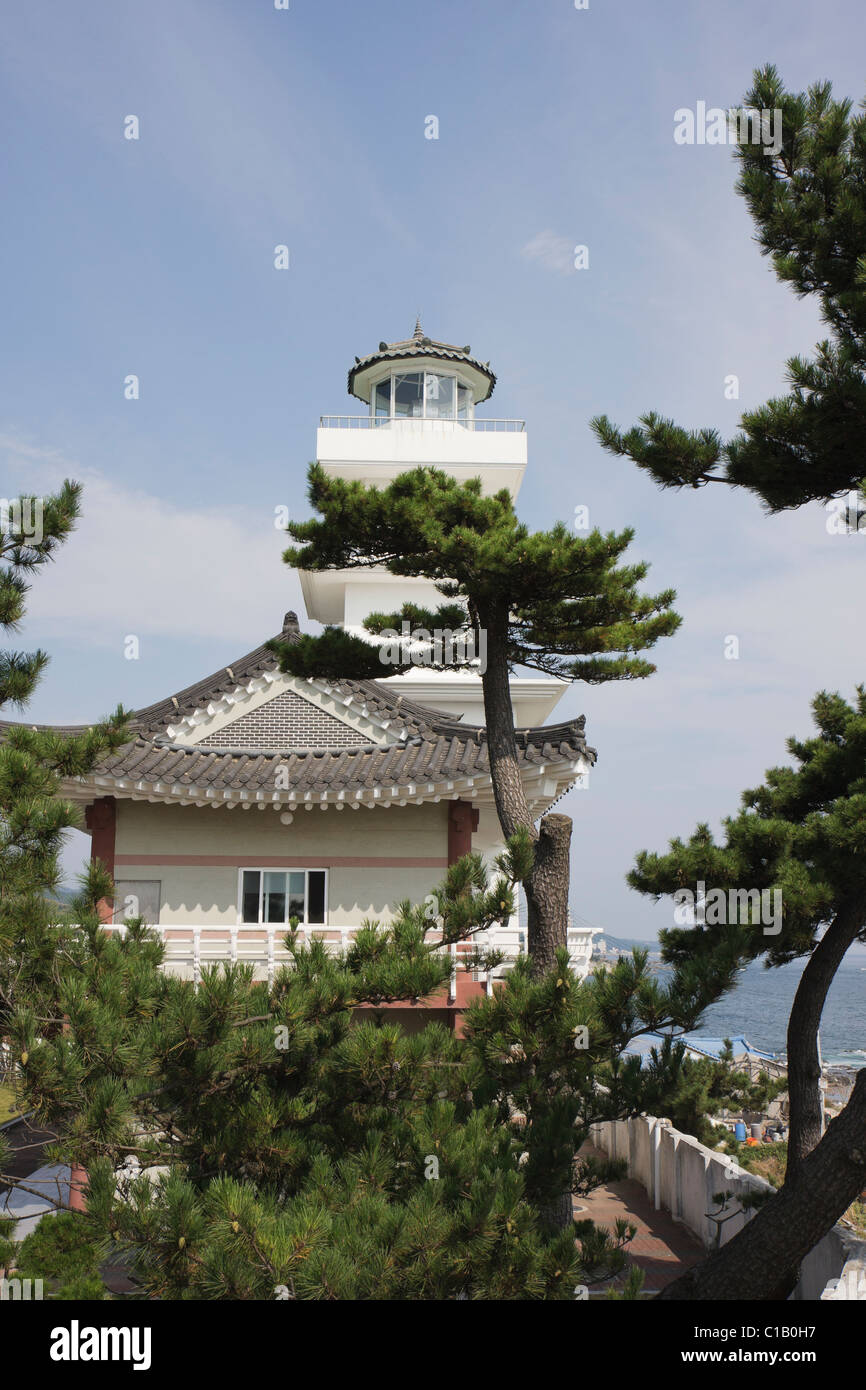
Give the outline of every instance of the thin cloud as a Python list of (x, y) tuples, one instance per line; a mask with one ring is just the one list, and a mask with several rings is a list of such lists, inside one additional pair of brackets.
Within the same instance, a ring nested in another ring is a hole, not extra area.
[(73, 639), (85, 647), (116, 646), (126, 633), (177, 638), (194, 632), (197, 638), (249, 642), (250, 637), (277, 630), (285, 609), (303, 610), (299, 580), (280, 560), (288, 539), (266, 508), (215, 506), (184, 508), (141, 489), (127, 487), (63, 457), (61, 451), (0, 435), (0, 454), (4, 455), (4, 473), (18, 491), (53, 493), (65, 477), (75, 477), (84, 484), (81, 520), (52, 563), (34, 579), (28, 599), (24, 636), (30, 630), (38, 640)]
[(522, 247), (521, 253), (525, 258), (536, 262), (551, 273), (568, 274), (574, 269), (574, 245), (568, 237), (559, 236), (548, 229), (539, 233)]

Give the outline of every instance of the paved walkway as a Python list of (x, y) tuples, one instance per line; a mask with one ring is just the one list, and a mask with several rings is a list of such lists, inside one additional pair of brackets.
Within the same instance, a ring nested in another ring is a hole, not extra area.
[[(644, 1271), (643, 1294), (656, 1293), (707, 1255), (700, 1241), (683, 1225), (674, 1221), (666, 1210), (655, 1210), (644, 1188), (635, 1180), (625, 1179), (599, 1188), (575, 1202), (576, 1219), (591, 1219), (595, 1224), (612, 1230), (615, 1220), (621, 1217), (637, 1228), (637, 1234), (626, 1247), (627, 1267), (634, 1264)], [(581, 1151), (582, 1156), (606, 1160), (607, 1154), (587, 1143)], [(623, 1275), (610, 1282), (619, 1287), (623, 1283)]]

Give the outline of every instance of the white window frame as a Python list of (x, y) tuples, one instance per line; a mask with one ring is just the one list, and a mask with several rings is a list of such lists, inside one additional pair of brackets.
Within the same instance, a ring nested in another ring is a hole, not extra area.
[[(424, 379), (422, 390), (423, 413), (421, 417), (405, 416), (396, 416), (394, 395), (396, 375), (411, 374), (412, 369), (406, 366), (400, 374), (393, 370), (371, 383), (370, 400), (370, 415), (381, 422), (399, 420), (426, 419), (450, 420), (461, 424), (459, 413), (459, 387), (466, 389), (470, 392), (469, 405), (466, 416), (467, 421), (474, 419), (474, 388), (471, 382), (456, 372), (420, 367), (414, 369), (415, 373), (420, 373)], [(433, 376), (449, 377), (455, 381), (454, 400), (454, 414), (450, 416), (428, 416), (426, 412), (427, 397), (426, 379), (428, 375)], [(376, 412), (377, 390), (386, 380), (390, 381), (390, 397), (389, 416), (378, 416)]]
[[(263, 899), (263, 874), (268, 873), (280, 873), (284, 874), (301, 873), (305, 874), (304, 899), (304, 916), (308, 910), (309, 888), (308, 874), (312, 872), (323, 873), (325, 877), (324, 892), (324, 921), (320, 923), (308, 923), (304, 921), (300, 924), (303, 929), (312, 928), (324, 929), (328, 926), (329, 910), (329, 870), (323, 867), (309, 868), (300, 867), (266, 866), (245, 866), (238, 869), (237, 888), (237, 927), (251, 929), (257, 927), (272, 931), (284, 931), (288, 929), (288, 922), (276, 923), (262, 921)], [(244, 922), (243, 917), (243, 877), (244, 873), (256, 873), (260, 874), (259, 899), (259, 922)]]

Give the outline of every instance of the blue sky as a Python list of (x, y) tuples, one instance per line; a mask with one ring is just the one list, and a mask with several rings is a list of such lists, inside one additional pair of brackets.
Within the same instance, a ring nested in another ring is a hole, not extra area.
[[(647, 408), (730, 433), (740, 413), (783, 388), (785, 357), (810, 350), (822, 331), (815, 311), (777, 283), (755, 245), (728, 148), (674, 143), (676, 109), (739, 104), (755, 66), (772, 60), (793, 89), (829, 77), (837, 94), (861, 100), (866, 16), (857, 0), (787, 1), (783, 13), (753, 5), (592, 0), (584, 12), (567, 0), (513, 5), (445, 0), (433, 6), (293, 0), (287, 12), (264, 0), (153, 0), (145, 6), (44, 2), (7, 13), (2, 51), (6, 212), (0, 231), (6, 278), (0, 372), (2, 491), (49, 488), (67, 474), (85, 482), (85, 519), (51, 571), (36, 580), (20, 645), (46, 645), (53, 664), (28, 713), (36, 720), (87, 721), (118, 703), (137, 708), (228, 662), (277, 630), (285, 609), (303, 610), (298, 581), (281, 563), (274, 508), (303, 514), (305, 477), (320, 413), (355, 412), (344, 385), (353, 356), (410, 333), (418, 310), (430, 335), (474, 347), (500, 378), (488, 413), (527, 419), (530, 462), (519, 511), (539, 528), (589, 505), (592, 525), (637, 529), (631, 555), (652, 561), (651, 586), (678, 588), (682, 631), (657, 649), (659, 674), (644, 683), (570, 690), (556, 717), (583, 713), (600, 758), (589, 788), (563, 803), (575, 818), (572, 902), (579, 915), (620, 935), (649, 936), (670, 918), (624, 885), (634, 853), (736, 808), (740, 790), (785, 756), (784, 736), (809, 732), (809, 698), (820, 687), (850, 691), (862, 676), (862, 632), (844, 598), (863, 584), (866, 538), (828, 536), (820, 506), (768, 520), (754, 501), (718, 490), (663, 495), (631, 465), (605, 455), (587, 423), (600, 411), (625, 426)], [(273, 269), (274, 245), (290, 246), (291, 270)], [(570, 249), (589, 247), (589, 269), (573, 270)], [(140, 660), (124, 659), (125, 635), (140, 637)], [(140, 377), (140, 400), (123, 399), (127, 374)], [(140, 140), (123, 139), (126, 115), (140, 118)], [(724, 659), (724, 638), (739, 636), (740, 660)], [(724, 399), (728, 373), (740, 377), (740, 400)], [(439, 117), (439, 140), (424, 139), (426, 116)], [(80, 838), (66, 858), (73, 866), (87, 846)]]

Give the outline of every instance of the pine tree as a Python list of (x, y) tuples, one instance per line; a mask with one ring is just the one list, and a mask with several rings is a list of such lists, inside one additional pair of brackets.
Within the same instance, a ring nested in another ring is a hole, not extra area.
[[(3, 724), (0, 745), (0, 1031), (15, 1005), (16, 993), (26, 981), (51, 972), (55, 952), (70, 938), (56, 922), (53, 895), (59, 881), (58, 857), (66, 830), (80, 825), (80, 814), (72, 803), (58, 795), (63, 781), (87, 774), (107, 751), (120, 746), (127, 735), (122, 709), (74, 738), (16, 724)], [(6, 509), (0, 534), (0, 627), (13, 634), (23, 618), (30, 578), (51, 559), (74, 527), (80, 511), (81, 486), (68, 481), (57, 495), (40, 498), (23, 496)], [(48, 657), (42, 649), (30, 654), (6, 650), (0, 652), (0, 710), (21, 708), (31, 696), (46, 669)]]
[[(642, 852), (628, 878), (633, 887), (657, 900), (670, 895), (686, 915), (688, 894), (697, 907), (700, 884), (705, 894), (695, 922), (662, 932), (663, 955), (674, 964), (714, 955), (717, 932), (739, 932), (743, 961), (764, 957), (769, 968), (808, 956), (789, 1017), (787, 1041), (787, 1083), (790, 1105), (786, 1204), (770, 1203), (762, 1217), (767, 1241), (765, 1263), (778, 1281), (808, 1252), (803, 1233), (814, 1228), (810, 1190), (801, 1177), (810, 1155), (822, 1149), (825, 1187), (835, 1195), (821, 1202), (827, 1222), (821, 1235), (842, 1215), (866, 1179), (866, 1089), (860, 1077), (845, 1112), (847, 1127), (860, 1125), (861, 1142), (847, 1153), (829, 1138), (839, 1119), (821, 1140), (820, 1068), (817, 1033), (827, 994), (838, 967), (852, 943), (866, 940), (866, 689), (859, 687), (853, 705), (837, 694), (820, 693), (812, 703), (818, 735), (804, 741), (791, 738), (787, 745), (796, 765), (770, 768), (761, 787), (744, 792), (739, 814), (724, 821), (724, 841), (717, 844), (707, 825), (699, 825), (687, 841), (673, 840), (666, 854)], [(732, 1241), (713, 1266), (712, 1279), (721, 1283), (701, 1285), (698, 1273), (687, 1287), (720, 1287), (744, 1257)], [(798, 1193), (798, 1224), (774, 1239), (772, 1207), (778, 1219), (791, 1223), (791, 1192)], [(827, 1168), (827, 1153), (840, 1154), (838, 1172)], [(732, 892), (736, 894), (737, 922), (730, 923)], [(787, 1263), (779, 1263), (781, 1251), (787, 1251)]]
[(735, 1064), (731, 1041), (726, 1038), (719, 1058), (688, 1056), (684, 1043), (675, 1041), (666, 1034), (658, 1047), (651, 1048), (645, 1074), (645, 1105), (649, 1113), (664, 1113), (677, 1131), (691, 1135), (704, 1145), (717, 1145), (720, 1133), (711, 1118), (724, 1110), (762, 1111), (776, 1097), (786, 1091), (785, 1077), (774, 1079), (765, 1074), (755, 1078)]
[(563, 950), (551, 975), (538, 977), (524, 960), (492, 997), (472, 1005), (463, 1039), (433, 1023), (415, 1036), (375, 1017), (375, 1004), (435, 992), (450, 972), (449, 946), (509, 913), (529, 845), (518, 835), (502, 857), (492, 886), (479, 855), (460, 860), (436, 890), (440, 940), (431, 942), (426, 905), (403, 904), (390, 925), (368, 922), (341, 954), (289, 934), (290, 960), (269, 984), (253, 982), (251, 966), (225, 963), (205, 970), (199, 987), (162, 971), (162, 944), (142, 924), (132, 923), (123, 937), (106, 935), (97, 919), (97, 884), (76, 907), (82, 926), (52, 973), (20, 998), (8, 1026), (25, 1105), (61, 1136), (50, 1154), (88, 1173), (85, 1247), (126, 1249), (145, 1292), (162, 1298), (562, 1299), (621, 1270), (630, 1230), (555, 1229), (547, 1213), (565, 1186), (582, 1193), (621, 1173), (621, 1165), (574, 1161), (592, 1122), (640, 1112), (645, 1102), (640, 1062), (620, 1055), (630, 1039), (646, 1027), (692, 1026), (707, 999), (732, 979), (734, 956), (722, 976), (686, 967), (665, 991), (648, 973), (646, 952), (595, 981), (577, 981)]
[(785, 1180), (783, 1186), (762, 1206), (744, 1228), (714, 1254), (663, 1289), (658, 1299), (694, 1301), (741, 1300), (753, 1301), (787, 1299), (792, 1289), (800, 1262), (818, 1244), (862, 1190), (864, 1178), (864, 1136), (866, 1132), (866, 1070), (860, 1070), (850, 1100), (839, 1116), (831, 1122), (823, 1139)]
[[(252, 980), (252, 967), (226, 964), (206, 970), (199, 987), (161, 972), (162, 945), (141, 924), (132, 924), (123, 939), (105, 936), (94, 913), (82, 925), (79, 955), (56, 972), (56, 997), (21, 1002), (9, 1024), (27, 1105), (62, 1135), (56, 1152), (89, 1172), (87, 1227), (93, 1241), (109, 1240), (134, 1252), (139, 1280), (151, 1295), (176, 1298), (571, 1298), (576, 1284), (609, 1275), (621, 1267), (627, 1232), (607, 1238), (595, 1232), (576, 1248), (572, 1232), (547, 1231), (530, 1199), (535, 1174), (521, 1171), (522, 1130), (479, 1066), (479, 1048), (489, 1060), (491, 1039), (470, 1046), (437, 1024), (412, 1037), (395, 1024), (351, 1023), (358, 1005), (430, 994), (448, 977), (451, 956), (441, 946), (511, 909), (514, 866), (488, 890), (482, 863), (476, 855), (453, 866), (438, 891), (443, 941), (431, 944), (425, 906), (404, 904), (391, 926), (367, 923), (346, 951), (332, 956), (321, 941), (304, 946), (290, 933), (292, 963), (279, 971), (272, 987)], [(557, 1000), (558, 1027), (582, 1073), (590, 1064), (573, 1050), (574, 1007)], [(558, 985), (571, 1000), (576, 981), (570, 975)], [(514, 1058), (507, 1052), (499, 1064), (500, 1076)]]
[[(75, 963), (81, 956), (72, 913), (58, 913), (55, 895), (60, 876), (59, 854), (66, 831), (81, 824), (77, 808), (59, 794), (63, 781), (87, 774), (105, 753), (121, 745), (127, 736), (122, 709), (75, 737), (15, 724), (0, 723), (0, 1038), (4, 1037), (24, 1000), (38, 1011), (43, 1000), (53, 1005), (58, 959)], [(23, 496), (4, 505), (0, 526), (0, 628), (14, 634), (23, 617), (31, 578), (51, 560), (75, 526), (80, 510), (81, 485), (67, 481), (56, 495), (44, 497)], [(42, 649), (32, 653), (4, 650), (0, 652), (0, 710), (23, 708), (45, 671), (49, 659)], [(110, 882), (99, 866), (92, 866), (87, 879), (94, 903), (110, 890)], [(8, 1256), (8, 1237), (0, 1238), (0, 1263)], [(0, 1135), (0, 1173), (9, 1147)], [(46, 1038), (64, 1023), (62, 1019), (46, 1024)]]
[[(586, 1192), (620, 1168), (573, 1162), (592, 1120), (636, 1112), (642, 1101), (640, 1070), (619, 1056), (631, 1037), (646, 1026), (692, 1026), (702, 1006), (730, 980), (732, 967), (682, 971), (666, 994), (646, 975), (646, 958), (622, 964), (597, 987), (575, 979), (561, 950), (549, 977), (519, 966), (507, 983), (472, 1010), (464, 1040), (433, 1025), (415, 1038), (376, 1018), (375, 1005), (433, 994), (451, 973), (450, 946), (513, 915), (515, 886), (528, 876), (534, 849), (525, 827), (511, 837), (492, 886), (478, 854), (452, 865), (436, 892), (437, 932), (431, 940), (428, 904), (403, 903), (391, 925), (369, 922), (339, 956), (290, 934), (291, 961), (270, 986), (253, 982), (251, 967), (226, 964), (206, 971), (199, 988), (163, 972), (161, 942), (139, 922), (121, 936), (103, 932), (98, 903), (112, 891), (104, 866), (89, 864), (76, 899), (65, 912), (56, 904), (57, 854), (65, 828), (77, 823), (73, 807), (59, 796), (64, 778), (81, 775), (127, 736), (121, 713), (75, 738), (6, 724), (0, 749), (2, 926), (0, 1006), (21, 1103), (59, 1136), (46, 1155), (88, 1176), (87, 1210), (18, 1249), (4, 1237), (2, 1257), (49, 1276), (55, 1297), (96, 1297), (94, 1258), (112, 1246), (131, 1250), (142, 1286), (156, 1296), (189, 1298), (346, 1297), (571, 1298), (576, 1285), (621, 1269), (628, 1231), (553, 1230), (546, 1209), (563, 1188)], [(4, 614), (8, 624), (21, 617), (25, 588), (21, 573), (48, 558), (77, 515), (79, 491), (72, 485), (46, 506), (46, 530), (39, 552), (9, 541)], [(21, 704), (46, 664), (42, 655), (4, 659), (4, 694)], [(477, 951), (469, 963), (489, 970), (502, 960), (495, 952)]]
[[(557, 948), (566, 944), (571, 820), (561, 815), (545, 816), (536, 828), (521, 782), (508, 673), (523, 666), (566, 679), (596, 683), (648, 677), (656, 668), (641, 654), (677, 628), (680, 620), (672, 610), (673, 590), (651, 595), (638, 592), (649, 566), (619, 563), (634, 536), (631, 530), (575, 536), (559, 523), (549, 531), (532, 533), (518, 520), (508, 490), (484, 498), (478, 479), (461, 483), (434, 467), (411, 470), (381, 489), (329, 477), (318, 463), (309, 469), (309, 499), (321, 518), (289, 525), (288, 532), (299, 545), (286, 550), (285, 562), (308, 571), (382, 567), (392, 574), (431, 579), (447, 601), (431, 612), (406, 602), (397, 613), (368, 615), (364, 626), (385, 639), (380, 646), (335, 628), (290, 645), (274, 642), (283, 670), (299, 676), (372, 678), (407, 670), (413, 654), (393, 636), (404, 621), (414, 625), (415, 658), (436, 669), (467, 667), (479, 654), (491, 782), (504, 839), (524, 830), (533, 840), (534, 857), (524, 884), (527, 899), (529, 954), (540, 970), (552, 968)], [(437, 629), (460, 639), (451, 643), (436, 640)]]
[(744, 198), (757, 230), (757, 241), (781, 281), (791, 286), (798, 298), (813, 297), (830, 332), (810, 358), (796, 357), (787, 362), (788, 393), (742, 415), (739, 433), (724, 442), (716, 429), (687, 430), (653, 410), (629, 431), (620, 431), (602, 414), (592, 424), (605, 449), (630, 458), (663, 488), (723, 483), (755, 492), (770, 513), (853, 495), (836, 525), (856, 529), (866, 527), (856, 496), (866, 477), (866, 177), (866, 114), (847, 100), (833, 100), (830, 82), (815, 83), (806, 93), (787, 93), (774, 66), (756, 70), (745, 108), (781, 112), (781, 145), (776, 155), (752, 140), (754, 116), (749, 118), (736, 149), (740, 170), (737, 192)]

